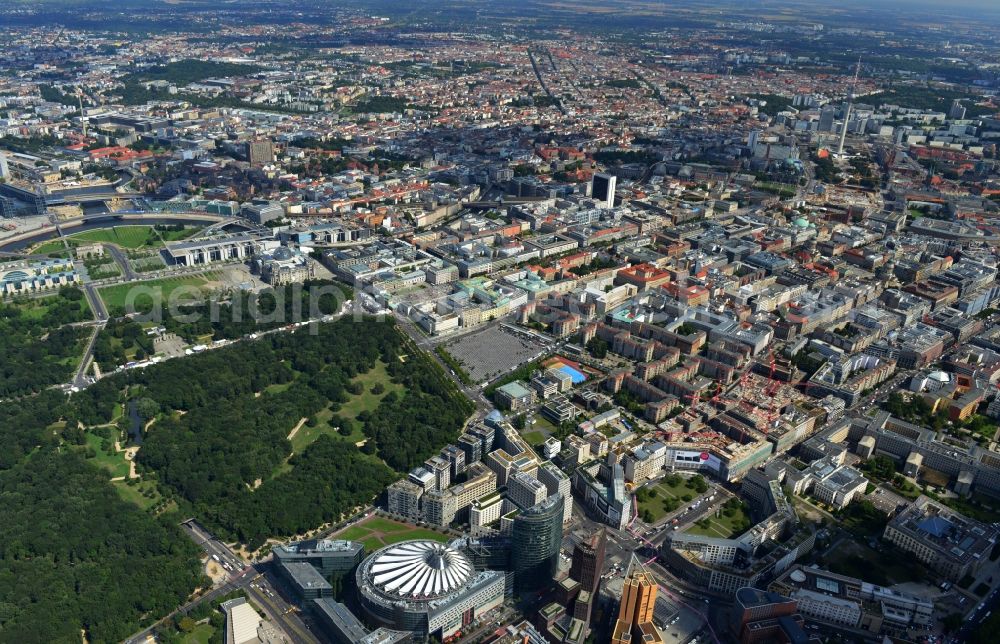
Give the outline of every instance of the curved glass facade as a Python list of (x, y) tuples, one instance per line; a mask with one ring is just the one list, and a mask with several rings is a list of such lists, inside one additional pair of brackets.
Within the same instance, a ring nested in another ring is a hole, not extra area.
[(521, 512), (515, 517), (512, 529), (512, 560), (515, 577), (515, 588), (520, 591), (536, 590), (550, 584), (557, 569), (562, 538), (563, 497), (557, 494), (551, 496), (537, 505)]

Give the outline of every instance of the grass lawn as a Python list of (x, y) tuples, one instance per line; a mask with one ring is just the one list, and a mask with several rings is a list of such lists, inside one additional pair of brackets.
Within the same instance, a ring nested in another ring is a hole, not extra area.
[(124, 481), (113, 481), (112, 483), (121, 498), (139, 507), (140, 509), (147, 510), (160, 502), (162, 498), (156, 490), (155, 484), (150, 481), (142, 481), (133, 485), (129, 485)]
[(336, 538), (362, 542), (369, 553), (391, 544), (414, 539), (423, 539), (444, 542), (448, 541), (450, 537), (437, 531), (418, 527), (380, 517), (373, 517), (359, 524), (350, 527), (337, 534)]
[(115, 477), (127, 476), (129, 471), (128, 462), (125, 460), (123, 452), (114, 452), (113, 443), (110, 447), (110, 450), (106, 451), (101, 447), (104, 439), (93, 432), (86, 432), (86, 446), (93, 449), (96, 453), (96, 456), (85, 460), (108, 471), (113, 479)]
[(170, 230), (165, 230), (157, 231), (162, 239), (166, 242), (180, 241), (191, 237), (202, 229), (202, 226), (187, 226), (182, 230), (178, 231)]
[(359, 423), (355, 423), (351, 433), (347, 436), (341, 435), (337, 428), (330, 426), (329, 421), (334, 414), (327, 408), (317, 414), (318, 424), (314, 427), (310, 427), (305, 423), (291, 439), (293, 453), (300, 453), (320, 436), (325, 434), (335, 439), (355, 444), (366, 439)]
[[(367, 372), (355, 377), (352, 381), (361, 383), (363, 387), (362, 393), (353, 397), (336, 412), (331, 411), (328, 406), (316, 414), (317, 423), (312, 428), (305, 422), (290, 440), (292, 451), (286, 459), (274, 469), (272, 476), (277, 476), (291, 471), (292, 466), (289, 461), (293, 455), (303, 452), (307, 447), (321, 436), (325, 435), (354, 445), (365, 440), (361, 424), (355, 419), (363, 411), (373, 411), (378, 407), (382, 399), (392, 390), (401, 396), (404, 389), (402, 385), (391, 382), (386, 363), (379, 360), (374, 367)], [(349, 419), (353, 425), (351, 433), (346, 436), (340, 434), (339, 428), (329, 425), (335, 413), (340, 417)], [(267, 386), (266, 392), (278, 393), (288, 388), (292, 383), (291, 382)], [(379, 394), (372, 394), (371, 389), (380, 382), (385, 390)]]
[(286, 383), (278, 383), (272, 384), (267, 386), (264, 391), (267, 393), (276, 394), (281, 393), (287, 390), (293, 383), (293, 381), (290, 381)]
[[(197, 276), (181, 276), (148, 281), (114, 285), (99, 289), (99, 294), (109, 311), (123, 311), (130, 292), (134, 289), (147, 289), (139, 292), (132, 300), (135, 310), (146, 310), (152, 304), (152, 298), (148, 289), (161, 293), (163, 303), (167, 305), (172, 294), (178, 289), (184, 287), (192, 287), (196, 289), (201, 289), (212, 280), (213, 273)], [(184, 296), (183, 301), (193, 301), (199, 299), (192, 294)]]
[[(402, 395), (403, 391), (402, 385), (391, 382), (386, 363), (379, 360), (374, 367), (367, 372), (354, 378), (353, 382), (360, 382), (364, 388), (361, 394), (354, 396), (336, 412), (340, 416), (354, 420), (363, 411), (374, 411), (385, 396), (391, 391), (395, 391), (398, 395)], [(380, 394), (374, 394), (370, 391), (375, 385), (381, 383), (385, 390)]]
[[(129, 347), (124, 349), (124, 354), (128, 360), (133, 360), (138, 350), (138, 346), (134, 345), (130, 345)], [(110, 340), (112, 347), (116, 350), (123, 347), (123, 342), (121, 338), (117, 338), (112, 336)]]
[[(40, 320), (53, 308), (62, 303), (64, 298), (57, 291), (47, 296), (11, 300), (5, 304), (16, 306), (23, 314), (27, 318), (31, 320)], [(93, 314), (89, 302), (85, 296), (79, 300), (82, 309), (87, 315), (87, 319), (93, 319)]]
[(380, 517), (372, 517), (363, 524), (367, 529), (386, 533), (406, 531), (412, 529), (409, 525), (392, 520)]
[(359, 525), (354, 525), (341, 532), (337, 535), (338, 538), (347, 540), (356, 541), (366, 537), (372, 534), (372, 531)]
[(557, 432), (558, 428), (550, 421), (539, 413), (533, 415), (534, 424), (528, 426), (528, 429), (540, 433), (545, 433), (550, 435)]
[[(699, 495), (690, 484), (690, 480), (682, 477), (666, 477), (654, 485), (643, 489), (648, 491), (649, 496), (643, 495), (643, 499), (637, 495), (640, 514), (648, 510), (654, 522), (658, 521), (663, 518), (666, 514), (688, 502), (683, 500), (684, 495), (693, 499)], [(655, 496), (651, 495), (655, 490)]]
[[(72, 247), (85, 242), (110, 243), (126, 249), (147, 248), (155, 248), (162, 247), (165, 242), (175, 241), (187, 238), (197, 232), (198, 227), (188, 227), (181, 231), (156, 231), (152, 226), (144, 225), (121, 225), (107, 228), (95, 229), (69, 234), (66, 240)], [(35, 248), (33, 252), (40, 254), (46, 254), (52, 252), (59, 252), (65, 248), (62, 240), (57, 239), (45, 242)]]
[(113, 423), (117, 422), (118, 420), (126, 415), (127, 411), (125, 403), (117, 403), (115, 406), (114, 414), (110, 422)]
[(30, 251), (35, 254), (42, 254), (47, 255), (55, 253), (63, 254), (66, 253), (66, 247), (62, 240), (57, 238), (42, 243)]
[(386, 545), (403, 541), (417, 539), (422, 539), (434, 541), (445, 542), (452, 537), (433, 530), (420, 528), (415, 528), (407, 531), (387, 534), (381, 537), (381, 541)]
[(522, 433), (522, 438), (530, 444), (530, 445), (535, 446), (543, 444), (545, 440), (545, 436), (542, 432), (538, 431), (530, 431)]
[(687, 529), (688, 533), (728, 539), (743, 533), (748, 522), (745, 508), (738, 509), (729, 516), (720, 508), (715, 514), (707, 516)]
[(396, 533), (380, 536), (371, 536), (363, 538), (360, 540), (368, 553), (373, 552), (385, 546), (404, 541), (416, 539), (430, 540), (444, 543), (448, 541), (448, 536), (431, 530), (415, 528), (411, 531), (403, 533)]
[(180, 640), (181, 644), (209, 644), (211, 641), (216, 629), (209, 624), (199, 624), (196, 628), (189, 633), (185, 634)]
[(114, 226), (114, 227), (83, 232), (72, 236), (73, 240), (112, 243), (125, 248), (136, 248), (148, 245), (155, 245), (159, 243), (159, 239), (149, 226)]
[[(329, 422), (335, 413), (328, 408), (323, 409), (316, 415), (317, 423), (314, 428), (304, 423), (291, 439), (293, 454), (300, 453), (320, 436), (326, 434), (336, 439), (355, 444), (365, 439), (361, 425), (355, 418), (363, 411), (374, 411), (383, 399), (391, 390), (400, 395), (404, 392), (402, 385), (391, 382), (385, 362), (377, 361), (375, 366), (369, 371), (354, 378), (353, 382), (361, 382), (364, 392), (349, 399), (335, 415), (350, 419), (353, 424), (352, 432), (346, 436), (341, 435), (336, 427), (331, 426)], [(288, 382), (269, 386), (266, 391), (277, 394), (292, 385)], [(385, 390), (379, 394), (372, 394), (371, 389), (380, 382)], [(286, 471), (290, 468), (281, 466), (278, 473)]]

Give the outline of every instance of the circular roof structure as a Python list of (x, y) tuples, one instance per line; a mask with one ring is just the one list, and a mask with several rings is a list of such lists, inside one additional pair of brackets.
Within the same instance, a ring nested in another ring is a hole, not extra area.
[(431, 541), (408, 541), (389, 546), (375, 553), (368, 568), (370, 582), (384, 593), (404, 598), (432, 598), (450, 593), (463, 587), (474, 574), (474, 566), (462, 553), (443, 544)]
[(30, 276), (27, 272), (19, 270), (13, 270), (6, 273), (3, 277), (3, 282), (19, 282), (27, 280)]
[(797, 227), (801, 228), (805, 228), (809, 227), (809, 222), (804, 218), (798, 218), (794, 220), (793, 224)]

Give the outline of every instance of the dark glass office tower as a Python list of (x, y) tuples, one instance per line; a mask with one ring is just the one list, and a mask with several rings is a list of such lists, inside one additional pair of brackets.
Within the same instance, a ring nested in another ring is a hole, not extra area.
[(606, 531), (602, 528), (594, 535), (578, 544), (573, 553), (570, 575), (571, 578), (579, 582), (583, 588), (592, 594), (596, 593), (600, 580), (604, 563), (606, 546)]
[(602, 203), (603, 207), (610, 208), (614, 207), (615, 192), (617, 179), (614, 175), (604, 174), (595, 174), (592, 179), (591, 197), (595, 200)]
[(563, 499), (561, 495), (552, 495), (540, 503), (519, 513), (515, 518), (512, 530), (512, 559), (515, 576), (515, 588), (520, 591), (537, 590), (550, 584), (557, 569), (562, 537)]

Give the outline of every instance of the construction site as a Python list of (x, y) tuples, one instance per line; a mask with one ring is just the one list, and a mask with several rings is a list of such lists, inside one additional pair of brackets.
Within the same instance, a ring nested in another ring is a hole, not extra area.
[(658, 425), (657, 437), (668, 447), (667, 463), (678, 469), (707, 470), (716, 477), (726, 480), (735, 480), (772, 454), (779, 452), (815, 431), (820, 414), (804, 405), (808, 398), (793, 387), (773, 377), (760, 376), (747, 370), (727, 391), (719, 383), (711, 398), (692, 401), (691, 406), (673, 418)]

